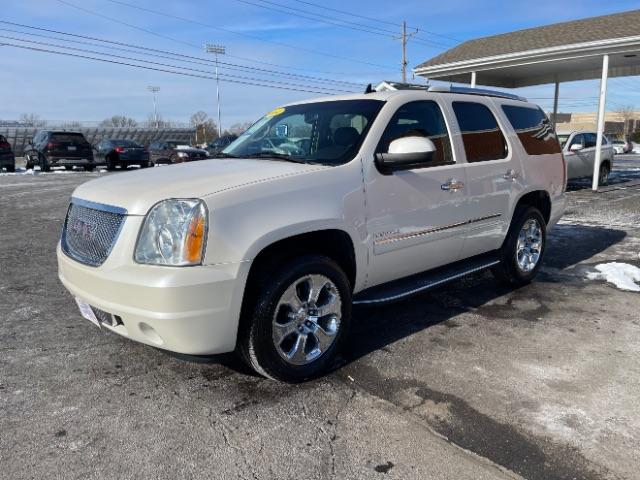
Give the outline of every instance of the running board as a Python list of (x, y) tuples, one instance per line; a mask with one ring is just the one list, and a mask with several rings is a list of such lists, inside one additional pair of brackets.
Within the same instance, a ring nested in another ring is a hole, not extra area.
[(397, 301), (437, 287), (473, 273), (485, 270), (500, 263), (497, 252), (491, 252), (435, 269), (369, 288), (356, 294), (353, 301), (353, 305), (373, 305)]

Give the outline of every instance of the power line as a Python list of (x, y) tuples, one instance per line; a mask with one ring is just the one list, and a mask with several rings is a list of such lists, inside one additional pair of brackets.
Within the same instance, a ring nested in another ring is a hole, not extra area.
[[(303, 0), (292, 0), (299, 3), (308, 5), (320, 9), (322, 9), (351, 16), (397, 27), (402, 25), (399, 23), (380, 19), (334, 8)], [(421, 31), (427, 34), (440, 37), (444, 39), (450, 40), (458, 43), (460, 40), (446, 35), (427, 30), (423, 28), (414, 26), (407, 26), (411, 29)]]
[[(398, 32), (362, 24), (340, 19), (335, 19), (338, 21), (329, 20), (320, 16), (318, 14), (267, 0), (257, 0), (263, 3), (258, 3), (248, 0), (235, 0), (241, 3), (255, 6), (269, 10), (315, 21), (327, 24), (349, 29), (391, 38), (397, 36)], [(449, 46), (444, 44), (427, 40), (421, 40), (418, 42), (434, 48), (441, 47), (449, 48)], [(279, 7), (275, 8), (269, 5)], [(313, 17), (308, 15), (314, 15)]]
[[(113, 45), (138, 49), (144, 51), (144, 53), (122, 48), (110, 47), (98, 45), (94, 43), (62, 39), (56, 37), (0, 28), (0, 30), (63, 41), (124, 51), (131, 53), (141, 54), (201, 65), (212, 65), (214, 62), (210, 59), (182, 54), (126, 43), (108, 40), (82, 35), (20, 24), (0, 20), (0, 23), (7, 24), (40, 31), (100, 42)], [(241, 65), (227, 62), (218, 62), (227, 68), (232, 70), (245, 69), (250, 71), (254, 70), (260, 72), (306, 80), (316, 83), (332, 83), (360, 87), (364, 84), (323, 78), (277, 71), (255, 67)], [(157, 56), (156, 52), (162, 54)]]
[[(201, 26), (210, 29), (218, 30), (250, 38), (256, 40), (310, 53), (337, 59), (384, 68), (392, 68), (388, 66), (362, 60), (344, 57), (326, 52), (310, 49), (273, 40), (266, 39), (253, 35), (241, 32), (183, 17), (143, 7), (118, 0), (106, 0), (106, 1), (162, 16), (179, 20)], [(65, 0), (55, 0), (57, 1), (84, 11), (97, 16), (108, 19), (119, 24), (124, 24), (121, 20), (105, 16), (68, 2)], [(124, 25), (162, 37), (163, 35), (129, 24)], [(164, 37), (171, 40), (176, 40), (169, 37)], [(188, 45), (194, 46), (192, 43)], [(181, 41), (179, 43), (186, 43)]]
[[(196, 69), (192, 68), (157, 62), (119, 55), (112, 54), (91, 50), (38, 41), (32, 40), (26, 40), (8, 36), (0, 35), (0, 38), (40, 45), (52, 48), (58, 48), (92, 54), (93, 55), (99, 55), (116, 58), (124, 60), (140, 62), (161, 67), (174, 68), (199, 73), (212, 74), (213, 72), (209, 70)], [(304, 88), (307, 86), (273, 80), (226, 74), (221, 74), (220, 76), (235, 80), (237, 79), (281, 85), (289, 85), (291, 86)], [(355, 93), (351, 91), (341, 90), (328, 87), (318, 87), (326, 92)]]
[[(133, 67), (148, 70), (167, 73), (189, 77), (199, 78), (213, 80), (215, 77), (205, 75), (153, 67), (106, 59), (83, 55), (66, 52), (62, 52), (53, 50), (10, 43), (3, 43), (0, 45), (40, 52), (92, 60), (107, 63)], [(323, 91), (313, 90), (306, 88), (296, 88), (292, 87), (271, 85), (238, 80), (224, 80), (225, 82), (254, 86), (302, 92), (321, 94), (327, 94)]]

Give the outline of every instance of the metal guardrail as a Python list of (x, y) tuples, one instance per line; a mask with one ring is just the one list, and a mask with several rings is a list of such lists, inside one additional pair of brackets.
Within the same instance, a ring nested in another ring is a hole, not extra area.
[[(88, 142), (94, 145), (104, 138), (125, 139), (135, 141), (147, 147), (151, 142), (159, 140), (171, 140), (184, 141), (185, 144), (190, 144), (195, 135), (195, 128), (164, 128), (156, 129), (152, 128), (126, 127), (119, 128), (115, 127), (103, 127), (68, 129), (66, 130), (83, 133)], [(32, 140), (37, 132), (44, 129), (28, 127), (0, 127), (0, 134), (6, 137), (12, 148), (16, 156), (22, 156), (30, 140)]]

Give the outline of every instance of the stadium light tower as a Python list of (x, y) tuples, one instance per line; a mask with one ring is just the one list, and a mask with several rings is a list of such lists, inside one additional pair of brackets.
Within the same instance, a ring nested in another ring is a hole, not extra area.
[(156, 86), (148, 86), (147, 89), (148, 91), (152, 92), (153, 96), (154, 116), (156, 127), (157, 130), (159, 127), (158, 117), (157, 113), (156, 102), (156, 94), (159, 90), (160, 92), (160, 87)]
[(205, 51), (208, 53), (213, 53), (215, 56), (215, 66), (216, 84), (217, 104), (218, 126), (218, 132), (220, 138), (222, 135), (221, 121), (220, 104), (219, 78), (218, 71), (218, 54), (226, 54), (226, 47), (221, 45), (213, 44), (205, 44)]

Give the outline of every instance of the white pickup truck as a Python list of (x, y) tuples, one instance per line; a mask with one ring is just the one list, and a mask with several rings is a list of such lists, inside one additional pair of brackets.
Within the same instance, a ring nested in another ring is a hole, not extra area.
[(72, 197), (57, 252), (60, 280), (76, 299), (84, 316), (109, 331), (163, 349), (197, 356), (237, 351), (258, 373), (287, 382), (302, 382), (331, 369), (351, 324), (352, 305), (372, 305), (401, 299), (489, 267), (499, 279), (518, 286), (532, 280), (542, 264), (547, 230), (557, 222), (565, 208), (566, 167), (557, 138), (540, 108), (518, 97), (485, 90), (430, 87), (322, 98), (280, 107), (267, 114), (214, 159), (104, 177), (79, 186)]

